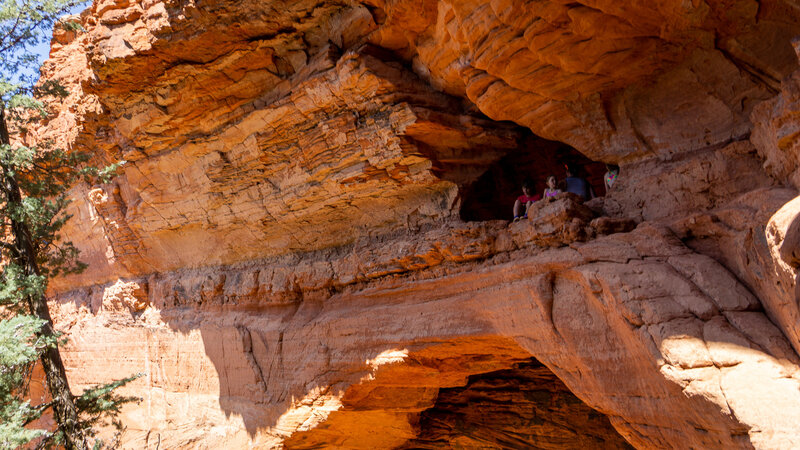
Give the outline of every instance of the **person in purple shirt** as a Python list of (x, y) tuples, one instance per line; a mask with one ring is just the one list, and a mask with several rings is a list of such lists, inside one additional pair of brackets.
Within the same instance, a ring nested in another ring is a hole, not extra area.
[(553, 197), (563, 192), (562, 190), (557, 188), (557, 180), (554, 175), (550, 175), (546, 181), (547, 186), (543, 192), (543, 198)]

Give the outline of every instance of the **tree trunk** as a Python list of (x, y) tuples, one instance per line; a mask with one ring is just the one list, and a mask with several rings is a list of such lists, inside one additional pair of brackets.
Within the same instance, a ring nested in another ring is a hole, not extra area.
[[(87, 450), (86, 440), (79, 426), (78, 410), (75, 403), (75, 399), (70, 390), (64, 366), (57, 345), (48, 348), (40, 357), (46, 376), (49, 391), (52, 397), (55, 419), (65, 438), (64, 446), (69, 450)], [(16, 247), (19, 252), (19, 262), (24, 268), (27, 275), (40, 275), (34, 244), (27, 224), (11, 219), (11, 225)], [(38, 334), (47, 337), (55, 337), (53, 324), (44, 294), (26, 298), (31, 313), (45, 322)], [(18, 183), (6, 166), (0, 165), (2, 172), (2, 180), (0, 187), (4, 192), (8, 203), (20, 203), (22, 198)], [(10, 145), (10, 139), (5, 116), (5, 105), (0, 102), (0, 143)]]

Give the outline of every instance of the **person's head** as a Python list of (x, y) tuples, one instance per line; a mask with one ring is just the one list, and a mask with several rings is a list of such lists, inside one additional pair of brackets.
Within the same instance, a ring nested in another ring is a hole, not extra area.
[(555, 189), (557, 185), (557, 180), (555, 176), (554, 175), (551, 175), (547, 178), (546, 182), (549, 189)]
[(614, 164), (606, 164), (606, 168), (608, 172), (619, 173), (619, 166)]
[(565, 172), (567, 177), (572, 177), (577, 175), (577, 168), (572, 164), (569, 164), (565, 165)]
[(525, 180), (522, 185), (522, 189), (523, 193), (527, 196), (529, 196), (533, 195), (535, 187), (534, 182), (531, 180)]

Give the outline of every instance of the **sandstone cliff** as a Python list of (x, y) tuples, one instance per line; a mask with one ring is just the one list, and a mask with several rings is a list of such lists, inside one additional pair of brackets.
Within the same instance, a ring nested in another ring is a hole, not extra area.
[[(800, 70), (792, 39), (800, 33), (800, 8), (791, 0), (676, 1), (438, 0), (293, 1), (99, 0), (78, 17), (86, 32), (57, 30), (43, 76), (62, 79), (71, 95), (31, 139), (54, 139), (67, 148), (90, 149), (99, 161), (128, 160), (121, 175), (109, 186), (77, 186), (66, 236), (80, 246), (89, 271), (51, 284), (52, 309), (71, 340), (64, 355), (75, 388), (144, 371), (126, 390), (144, 401), (125, 410), (125, 448), (512, 447), (729, 447), (788, 448), (800, 446), (800, 313), (797, 294)], [(584, 204), (568, 194), (535, 205), (527, 221), (464, 221), (465, 211), (492, 211), (507, 193), (477, 196), (516, 172), (541, 177), (560, 168), (566, 158), (598, 174), (591, 161), (620, 164), (621, 176), (607, 196)]]

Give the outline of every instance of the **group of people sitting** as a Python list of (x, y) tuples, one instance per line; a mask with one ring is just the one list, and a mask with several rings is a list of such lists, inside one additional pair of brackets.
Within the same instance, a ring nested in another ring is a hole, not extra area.
[[(550, 175), (546, 180), (546, 187), (541, 195), (534, 192), (535, 188), (535, 183), (531, 180), (526, 180), (522, 186), (523, 195), (521, 195), (516, 199), (513, 210), (514, 216), (514, 221), (527, 218), (528, 207), (535, 202), (548, 197), (553, 197), (563, 192), (570, 192), (579, 196), (584, 200), (595, 198), (595, 193), (591, 185), (584, 177), (580, 176), (575, 167), (567, 164), (565, 173), (566, 177), (559, 183), (557, 179), (554, 175)], [(615, 165), (606, 164), (607, 171), (604, 176), (604, 182), (607, 193), (619, 175), (619, 167)]]

